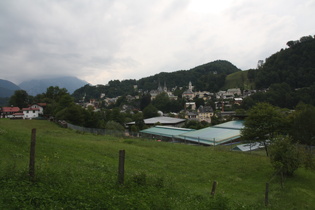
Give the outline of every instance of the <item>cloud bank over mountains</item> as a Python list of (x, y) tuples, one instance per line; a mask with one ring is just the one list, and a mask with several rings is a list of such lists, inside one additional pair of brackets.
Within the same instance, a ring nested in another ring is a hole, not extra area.
[(220, 2), (203, 0), (162, 0), (144, 1), (116, 0), (110, 1), (96, 0), (92, 1), (74, 0), (63, 1), (55, 0), (48, 1), (32, 0), (27, 2), (20, 0), (0, 1), (0, 47), (1, 79), (7, 79), (17, 84), (25, 80), (63, 76), (75, 76), (87, 81), (92, 84), (106, 84), (109, 80), (118, 79), (137, 79), (164, 71), (168, 72), (183, 69), (189, 69), (201, 64), (220, 59), (228, 60), (241, 69), (255, 68), (258, 60), (262, 60), (284, 47), (287, 41), (298, 39), (302, 36), (314, 34), (315, 16), (315, 1), (311, 0), (300, 1), (294, 0), (265, 1), (259, 0), (255, 1), (245, 0), (237, 1), (229, 0)]

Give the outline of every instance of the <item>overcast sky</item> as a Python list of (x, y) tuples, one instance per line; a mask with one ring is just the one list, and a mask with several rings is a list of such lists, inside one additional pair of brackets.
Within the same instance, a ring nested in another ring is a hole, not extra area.
[(286, 42), (290, 40), (297, 40), (302, 36), (315, 34), (315, 0), (179, 0), (27, 0), (0, 0), (0, 79), (6, 79), (18, 84), (24, 80), (63, 76), (75, 76), (92, 84), (107, 84), (109, 80), (138, 79), (156, 74), (160, 72), (171, 72), (179, 70), (187, 70), (199, 65), (220, 59), (229, 61), (242, 70), (256, 68), (258, 60), (263, 60), (286, 46)]

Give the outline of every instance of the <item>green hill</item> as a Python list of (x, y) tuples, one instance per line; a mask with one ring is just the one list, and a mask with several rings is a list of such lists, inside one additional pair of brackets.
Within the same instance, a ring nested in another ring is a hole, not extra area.
[[(87, 134), (81, 134), (71, 130), (62, 128), (48, 121), (0, 119), (0, 151), (1, 155), (0, 170), (0, 209), (7, 209), (264, 209), (264, 199), (265, 183), (270, 182), (269, 202), (271, 209), (311, 209), (315, 204), (315, 173), (302, 168), (298, 170), (295, 176), (285, 180), (283, 190), (277, 177), (272, 178), (273, 172), (268, 159), (263, 152), (242, 153), (229, 151), (232, 146), (214, 147), (193, 146), (148, 140), (121, 138), (110, 136), (99, 136)], [(34, 184), (29, 181), (28, 174), (29, 149), (32, 127), (37, 129), (36, 142), (36, 180)], [(125, 171), (125, 185), (117, 186), (118, 150), (126, 150)], [(215, 179), (219, 183), (214, 198), (210, 195), (212, 184)]]
[(136, 80), (132, 79), (119, 81), (119, 80), (110, 81), (107, 85), (98, 85), (96, 86), (86, 85), (74, 91), (73, 95), (77, 100), (82, 99), (85, 94), (88, 97), (100, 98), (101, 93), (105, 93), (107, 97), (115, 97), (128, 94), (133, 95), (137, 94), (134, 88), (134, 85), (137, 85), (138, 89), (147, 90), (145, 91), (156, 90), (160, 83), (163, 87), (165, 83), (168, 89), (176, 87), (187, 87), (189, 82), (191, 81), (195, 87), (196, 90), (201, 90), (215, 92), (219, 90), (224, 86), (225, 78), (228, 74), (241, 71), (235, 66), (231, 63), (227, 61), (221, 60), (210, 62), (193, 68), (188, 70), (180, 70), (172, 72), (162, 72), (158, 74)]
[(223, 86), (226, 75), (236, 72), (241, 71), (235, 66), (230, 62), (223, 60), (218, 60), (216, 61), (210, 62), (193, 68), (189, 70), (183, 70), (171, 72), (168, 73), (164, 72), (149, 77), (143, 78), (138, 81), (138, 85), (140, 89), (149, 90), (155, 89), (158, 87), (158, 83), (161, 82), (161, 86), (165, 82), (169, 88), (176, 87), (184, 87), (188, 86), (188, 83), (191, 82), (195, 85), (195, 89), (209, 91), (214, 92), (212, 91), (217, 91)]
[(278, 83), (286, 83), (293, 89), (299, 88), (308, 87), (314, 84), (315, 80), (315, 39), (311, 36), (305, 36), (299, 39), (301, 40), (294, 41), (290, 41), (286, 44), (290, 47), (282, 50), (270, 56), (262, 66), (257, 73), (256, 78), (256, 82), (257, 88), (268, 88), (270, 85)]
[(227, 75), (224, 86), (222, 89), (225, 90), (231, 88), (237, 88), (246, 89), (248, 90), (255, 89), (255, 82), (250, 80), (248, 77), (248, 75), (249, 71), (254, 71), (256, 70), (247, 70), (245, 71), (241, 71), (237, 72)]
[(14, 91), (22, 89), (13, 83), (7, 80), (0, 79), (0, 96), (1, 98), (10, 97), (14, 94)]

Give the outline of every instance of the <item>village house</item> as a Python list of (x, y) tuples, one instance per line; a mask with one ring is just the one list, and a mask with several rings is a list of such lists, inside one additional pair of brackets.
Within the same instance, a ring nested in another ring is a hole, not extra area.
[(185, 118), (189, 120), (196, 120), (200, 122), (203, 121), (207, 121), (205, 122), (211, 123), (211, 118), (214, 114), (213, 108), (210, 106), (202, 106), (202, 105), (196, 110), (187, 110), (185, 113)]
[(241, 105), (241, 104), (243, 100), (242, 98), (234, 98), (234, 104), (236, 104)]
[(192, 120), (198, 120), (197, 117), (197, 112), (195, 111), (186, 111), (185, 114), (185, 119)]
[(196, 110), (196, 103), (194, 102), (186, 102), (185, 105), (185, 110)]
[(211, 106), (203, 106), (201, 105), (197, 110), (197, 115), (198, 113), (197, 117), (198, 121), (205, 121), (209, 123), (211, 123), (211, 118), (214, 114), (214, 112)]
[(2, 107), (1, 112), (1, 118), (13, 118), (15, 117), (14, 113), (15, 114), (20, 112), (20, 108), (18, 107)]
[(30, 108), (35, 109), (37, 109), (38, 107), (39, 111), (38, 114), (41, 115), (45, 114), (44, 113), (44, 108), (48, 105), (45, 103), (38, 103), (31, 105)]
[(119, 96), (115, 98), (106, 98), (102, 101), (104, 101), (104, 105), (107, 106), (114, 104), (115, 104), (119, 97)]
[(28, 107), (30, 108), (24, 108), (22, 109), (23, 113), (23, 119), (31, 119), (39, 117), (39, 115), (40, 109), (38, 108), (34, 108)]
[(12, 119), (24, 119), (24, 115), (23, 112), (17, 112), (19, 113), (15, 113), (14, 112), (13, 117), (9, 118)]
[(197, 91), (199, 92), (195, 92), (194, 95), (195, 96), (204, 100), (204, 101), (209, 100), (211, 99), (214, 94), (206, 91)]
[(258, 91), (254, 90), (244, 90), (243, 93), (243, 98), (250, 96), (256, 93)]
[(216, 93), (216, 98), (219, 99), (224, 99), (222, 100), (228, 99), (232, 99), (234, 98), (234, 94), (230, 93), (232, 92), (222, 91), (220, 91)]
[(235, 96), (241, 96), (242, 94), (241, 90), (239, 89), (241, 88), (231, 88), (233, 89), (228, 89), (226, 92)]

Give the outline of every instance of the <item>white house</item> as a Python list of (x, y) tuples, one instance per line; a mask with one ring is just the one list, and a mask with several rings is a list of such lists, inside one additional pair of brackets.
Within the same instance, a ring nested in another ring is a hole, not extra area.
[(186, 102), (185, 105), (185, 109), (196, 110), (196, 103), (194, 102)]
[(227, 92), (232, 95), (234, 95), (241, 96), (242, 94), (241, 90), (239, 89), (241, 88), (231, 88), (233, 89), (228, 89)]
[(36, 104), (32, 104), (34, 105), (30, 106), (30, 108), (35, 109), (37, 109), (38, 107), (39, 111), (39, 113), (38, 111), (39, 115), (43, 115), (44, 111), (44, 106), (45, 108), (47, 104), (45, 103), (38, 103)]
[(23, 108), (22, 110), (24, 115), (23, 118), (24, 119), (28, 119), (37, 118), (39, 115), (40, 109), (38, 108)]

